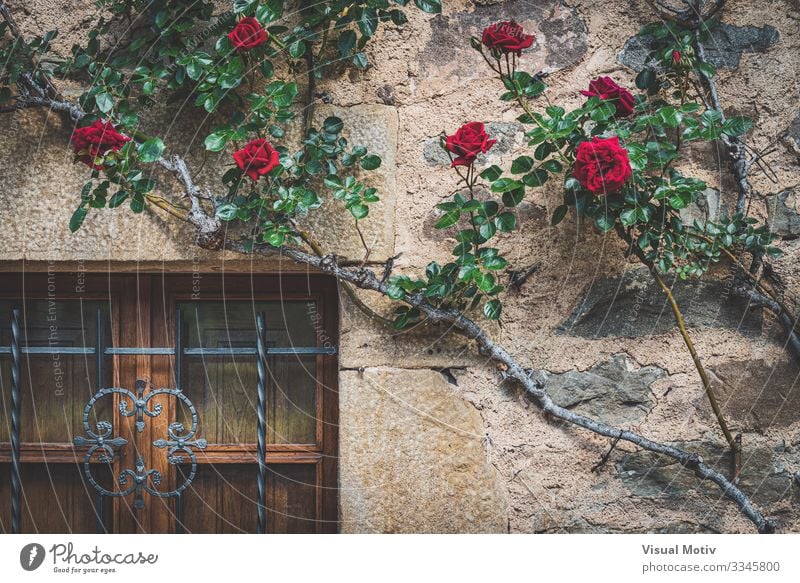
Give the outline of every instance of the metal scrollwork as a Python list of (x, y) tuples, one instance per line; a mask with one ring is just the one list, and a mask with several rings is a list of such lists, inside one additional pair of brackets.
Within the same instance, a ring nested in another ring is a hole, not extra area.
[[(176, 497), (189, 487), (197, 473), (197, 461), (194, 449), (206, 449), (208, 441), (197, 437), (199, 417), (193, 403), (180, 389), (152, 388), (145, 394), (149, 384), (143, 380), (136, 380), (136, 394), (127, 389), (114, 387), (98, 390), (85, 406), (83, 414), (83, 428), (88, 437), (78, 436), (73, 439), (74, 446), (88, 447), (83, 464), (87, 479), (97, 492), (105, 496), (124, 497), (134, 494), (134, 508), (144, 508), (143, 491), (160, 498)], [(181, 485), (172, 490), (164, 491), (156, 489), (163, 482), (161, 473), (155, 469), (147, 469), (143, 459), (138, 456), (134, 469), (127, 468), (121, 471), (118, 478), (120, 490), (109, 490), (99, 484), (92, 471), (92, 458), (97, 454), (97, 461), (108, 464), (114, 461), (116, 453), (129, 442), (125, 438), (111, 436), (113, 427), (108, 421), (98, 421), (93, 432), (89, 422), (90, 415), (98, 400), (117, 393), (131, 401), (120, 400), (119, 409), (122, 416), (129, 417), (136, 415), (135, 425), (137, 432), (144, 432), (146, 417), (154, 418), (161, 414), (163, 407), (157, 403), (150, 409), (148, 405), (153, 397), (164, 395), (175, 397), (183, 403), (191, 414), (191, 427), (187, 430), (183, 423), (173, 421), (167, 429), (168, 439), (157, 439), (152, 444), (159, 449), (167, 448), (167, 461), (173, 465), (184, 463), (187, 456), (191, 465), (190, 472)]]

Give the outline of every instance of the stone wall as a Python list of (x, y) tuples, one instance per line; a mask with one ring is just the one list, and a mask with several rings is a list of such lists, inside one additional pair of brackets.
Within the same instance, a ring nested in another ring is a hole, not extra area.
[[(609, 447), (609, 441), (547, 419), (462, 339), (434, 326), (397, 333), (372, 324), (345, 298), (342, 305), (341, 368), (341, 521), (345, 532), (751, 532), (751, 526), (717, 489), (698, 482), (671, 463), (620, 443), (604, 466), (591, 470)], [(646, 1), (447, 0), (443, 15), (432, 16), (411, 10), (405, 27), (385, 27), (368, 51), (372, 66), (365, 72), (349, 71), (319, 87), (332, 103), (326, 108), (354, 125), (351, 136), (384, 155), (383, 173), (378, 180), (383, 200), (365, 234), (376, 243), (377, 258), (401, 253), (395, 269), (412, 274), (431, 260), (447, 261), (453, 241), (434, 228), (436, 203), (453, 189), (453, 175), (437, 145), (438, 135), (477, 118), (500, 140), (482, 162), (507, 165), (523, 144), (514, 106), (497, 101), (500, 90), (466, 40), (492, 21), (513, 16), (538, 37), (521, 66), (549, 70), (550, 100), (574, 107), (583, 100), (578, 91), (597, 75), (611, 75), (631, 87), (643, 48), (631, 38), (653, 16)], [(509, 292), (501, 324), (490, 328), (497, 340), (540, 374), (557, 401), (567, 407), (703, 453), (704, 460), (726, 470), (729, 463), (698, 378), (662, 296), (634, 264), (626, 261), (615, 235), (602, 236), (570, 219), (553, 229), (548, 216), (560, 201), (557, 187), (530, 193), (519, 209), (519, 236), (503, 250), (516, 265), (538, 264), (538, 270), (519, 292)], [(207, 269), (276, 270), (275, 262), (250, 263), (191, 250), (189, 234), (153, 215), (103, 211), (75, 236), (65, 227), (86, 172), (73, 164), (66, 143), (70, 127), (41, 111), (1, 119), (0, 255), (7, 269), (25, 261), (97, 259), (125, 269), (194, 260)], [(697, 348), (713, 375), (729, 418), (745, 438), (743, 486), (786, 531), (800, 531), (800, 396), (797, 364), (785, 351), (777, 323), (731, 294), (729, 273), (721, 267), (702, 280), (677, 286)], [(743, 0), (721, 11), (722, 26), (709, 49), (719, 68), (720, 97), (729, 113), (752, 116), (757, 123), (749, 142), (760, 149), (778, 139), (776, 153), (769, 158), (777, 182), (755, 175), (753, 214), (771, 222), (788, 254), (776, 264), (790, 304), (800, 291), (797, 189), (800, 178), (800, 104), (798, 100), (800, 13), (796, 2)], [(78, 3), (67, 0), (31, 0), (18, 20), (27, 30), (46, 29), (59, 14), (63, 47), (83, 31)], [(690, 170), (710, 183), (705, 209), (726, 211), (736, 193), (729, 168), (712, 148), (693, 150)], [(328, 245), (343, 244), (347, 255), (358, 253), (344, 215), (331, 212), (321, 219)], [(165, 141), (187, 151), (201, 149), (186, 120), (171, 126)], [(225, 158), (209, 159), (201, 176), (209, 185)], [(362, 293), (368, 304), (385, 309), (388, 302)]]

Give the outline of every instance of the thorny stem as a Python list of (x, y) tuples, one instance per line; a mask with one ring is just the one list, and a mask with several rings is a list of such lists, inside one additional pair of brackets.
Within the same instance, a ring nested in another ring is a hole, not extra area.
[(682, 313), (671, 291), (653, 265), (649, 265), (652, 274), (655, 280), (666, 296), (669, 302), (685, 344), (691, 356), (703, 384), (705, 392), (718, 423), (732, 451), (737, 452), (738, 450), (736, 441), (730, 431), (724, 418), (707, 374), (686, 328)]
[[(634, 242), (630, 235), (617, 224), (617, 234), (622, 238), (637, 257), (650, 271), (654, 279), (666, 296), (685, 344), (690, 354), (696, 369), (700, 377), (707, 397), (722, 432), (736, 459), (737, 443), (730, 431), (720, 408), (709, 378), (686, 327), (682, 313), (669, 286), (667, 286), (654, 264), (647, 260), (640, 248)], [(738, 464), (734, 469), (734, 480), (738, 473)]]

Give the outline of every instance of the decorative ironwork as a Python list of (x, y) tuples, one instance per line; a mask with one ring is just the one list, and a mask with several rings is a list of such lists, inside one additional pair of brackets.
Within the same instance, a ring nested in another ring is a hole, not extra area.
[[(197, 461), (194, 449), (205, 449), (207, 445), (206, 439), (196, 439), (199, 422), (197, 411), (189, 398), (179, 389), (149, 388), (145, 380), (136, 380), (136, 394), (127, 389), (115, 387), (100, 389), (86, 404), (83, 414), (83, 427), (88, 437), (78, 436), (72, 442), (79, 447), (89, 446), (84, 458), (83, 466), (87, 481), (103, 496), (126, 497), (134, 493), (134, 508), (144, 508), (143, 491), (160, 498), (177, 497), (192, 483), (197, 471)], [(129, 442), (121, 437), (111, 438), (112, 424), (106, 421), (98, 421), (95, 432), (90, 428), (89, 417), (99, 400), (117, 393), (123, 397), (119, 404), (119, 413), (126, 418), (136, 415), (135, 427), (138, 432), (145, 431), (145, 417), (155, 418), (163, 412), (163, 406), (158, 402), (150, 408), (149, 403), (155, 397), (164, 395), (177, 398), (186, 406), (191, 415), (192, 424), (188, 431), (181, 422), (170, 423), (167, 431), (169, 439), (157, 439), (152, 444), (158, 448), (168, 448), (167, 461), (173, 465), (184, 463), (185, 456), (189, 458), (191, 466), (189, 474), (179, 487), (164, 492), (156, 487), (162, 484), (162, 474), (156, 469), (147, 469), (142, 457), (137, 458), (134, 469), (127, 468), (121, 471), (118, 478), (120, 490), (109, 490), (98, 483), (92, 471), (92, 458), (100, 451), (97, 461), (108, 464), (113, 463), (117, 451)]]

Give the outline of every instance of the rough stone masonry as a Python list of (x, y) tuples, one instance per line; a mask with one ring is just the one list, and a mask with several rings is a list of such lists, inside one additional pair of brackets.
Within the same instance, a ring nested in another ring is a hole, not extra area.
[[(341, 529), (347, 532), (748, 532), (751, 526), (720, 494), (663, 460), (619, 444), (605, 465), (590, 471), (610, 447), (608, 440), (549, 421), (462, 339), (434, 326), (398, 334), (368, 321), (345, 297), (342, 301), (340, 487)], [(492, 21), (514, 16), (538, 40), (521, 59), (522, 68), (549, 70), (550, 100), (574, 107), (583, 100), (578, 91), (597, 75), (611, 75), (631, 88), (643, 50), (630, 38), (654, 16), (645, 0), (451, 1), (437, 17), (410, 10), (406, 26), (382, 26), (378, 42), (368, 46), (371, 68), (322, 82), (328, 109), (347, 121), (352, 137), (383, 155), (382, 175), (376, 180), (382, 202), (368, 222), (365, 236), (375, 243), (375, 259), (401, 254), (395, 269), (412, 275), (432, 260), (447, 261), (453, 241), (433, 228), (436, 203), (454, 187), (453, 177), (436, 145), (438, 135), (473, 120), (485, 121), (501, 142), (482, 161), (507, 166), (524, 145), (514, 106), (497, 100), (502, 89), (489, 76), (467, 40)], [(500, 325), (489, 328), (499, 341), (543, 377), (559, 403), (663, 441), (679, 443), (724, 469), (729, 464), (695, 370), (657, 290), (626, 260), (614, 235), (605, 237), (569, 219), (553, 229), (548, 219), (561, 196), (556, 186), (531, 192), (519, 209), (521, 238), (504, 252), (518, 265), (538, 264), (538, 269), (518, 293), (510, 293)], [(0, 117), (2, 169), (0, 255), (3, 269), (35, 269), (50, 259), (65, 269), (83, 260), (88, 269), (160, 269), (163, 264), (207, 270), (274, 271), (274, 262), (250, 263), (235, 255), (192, 250), (191, 233), (154, 215), (104, 211), (73, 236), (66, 227), (86, 173), (68, 150), (69, 124), (44, 110)], [(746, 456), (743, 486), (786, 531), (800, 531), (800, 420), (796, 362), (784, 351), (778, 326), (769, 316), (724, 293), (729, 272), (723, 268), (679, 289), (680, 300), (689, 304), (690, 332), (722, 392), (724, 409), (744, 438)], [(797, 2), (743, 0), (720, 12), (723, 25), (708, 49), (719, 68), (720, 98), (730, 115), (749, 115), (756, 121), (748, 143), (757, 148), (779, 144), (770, 161), (775, 181), (755, 174), (753, 214), (773, 224), (787, 255), (775, 264), (790, 306), (800, 292), (797, 131), (800, 19)], [(30, 32), (61, 28), (57, 44), (63, 52), (85, 33), (84, 20), (95, 7), (67, 0), (30, 0), (18, 20)], [(692, 151), (689, 169), (716, 190), (715, 209), (728, 208), (735, 194), (726, 160), (710, 148)], [(167, 107), (158, 106), (149, 123), (171, 128), (164, 140), (199, 154), (192, 120), (176, 120)], [(348, 217), (331, 211), (318, 220), (327, 245), (341, 244), (355, 255), (358, 243), (342, 237), (351, 231)], [(197, 182), (214, 188), (226, 157), (208, 159)], [(377, 309), (387, 309), (388, 302), (364, 293), (362, 299)], [(189, 163), (200, 169), (200, 155), (188, 154)], [(65, 94), (75, 96), (79, 87), (65, 87)]]

